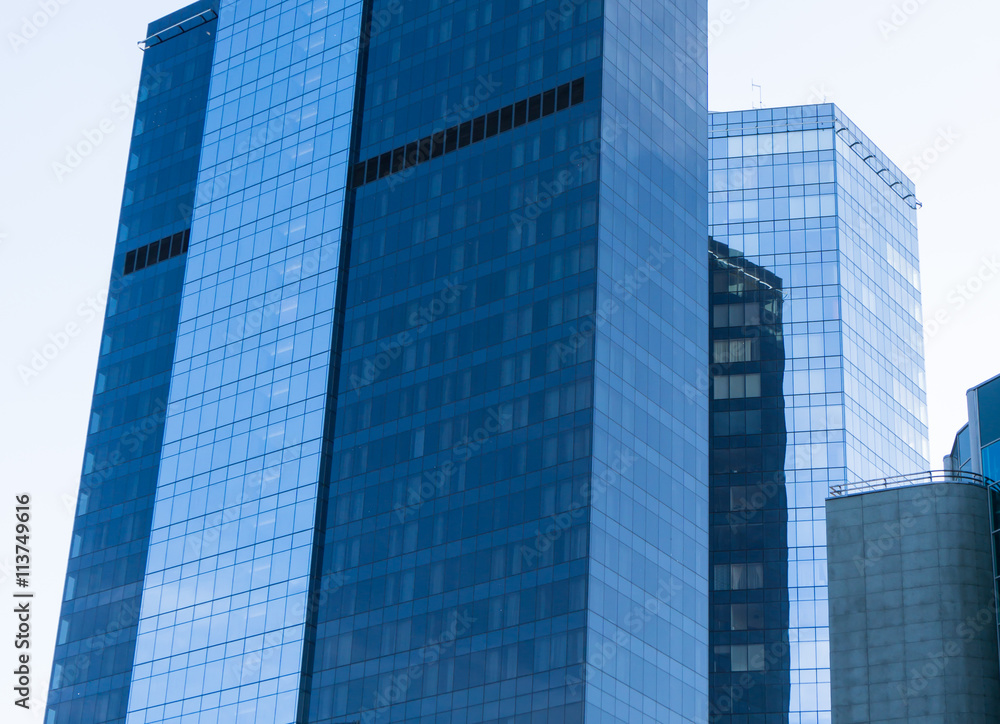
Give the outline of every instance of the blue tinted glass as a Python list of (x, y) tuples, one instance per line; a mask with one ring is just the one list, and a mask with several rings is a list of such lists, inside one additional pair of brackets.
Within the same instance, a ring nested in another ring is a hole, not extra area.
[[(163, 395), (144, 473), (127, 479), (143, 486), (139, 520), (123, 520), (136, 560), (88, 574), (88, 593), (98, 576), (124, 580), (132, 600), (129, 642), (92, 703), (78, 688), (58, 692), (59, 721), (198, 722), (459, 722), (702, 721), (708, 717), (708, 405), (706, 17), (706, 0), (652, 4), (473, 0), (423, 3), (224, 0), (207, 25), (188, 8), (158, 22), (146, 56), (188, 62), (185, 42), (199, 48), (197, 101), (181, 95), (136, 126), (191, 111), (192, 133), (152, 136), (162, 168), (184, 167), (125, 190), (142, 208), (123, 225), (122, 270), (134, 279), (167, 279), (142, 299), (167, 317), (129, 316), (130, 334), (164, 334), (154, 362), (142, 362)], [(129, 393), (120, 420), (147, 414), (149, 386)], [(87, 610), (72, 630), (91, 630), (105, 612)], [(169, 183), (183, 182), (186, 196), (162, 196)], [(159, 222), (181, 219), (190, 235)]]
[[(147, 50), (144, 54), (111, 279), (62, 607), (58, 626), (46, 724), (67, 724), (85, 721), (124, 722), (139, 619), (141, 586), (144, 576), (186, 256), (183, 251), (194, 197), (216, 23), (210, 20), (196, 33), (186, 33)], [(149, 25), (150, 35), (214, 7), (204, 0)], [(137, 250), (144, 252), (140, 264), (136, 263)]]
[[(709, 251), (711, 327), (710, 342), (710, 671), (711, 693), (710, 715), (721, 721), (740, 711), (767, 717), (789, 711), (791, 692), (790, 602), (789, 595), (789, 516), (785, 469), (789, 441), (785, 411), (786, 354), (783, 280), (713, 239)], [(739, 698), (725, 692), (743, 691)]]
[(966, 469), (971, 462), (970, 432), (968, 425), (959, 432), (956, 438), (957, 452), (957, 458), (959, 465), (962, 469)]
[(331, 367), (336, 292), (361, 19), (361, 0), (342, 0), (326, 3), (270, 3), (223, 0), (220, 8), (192, 228), (170, 384), (128, 707), (129, 724), (184, 720), (291, 723), (298, 714), (320, 479), (321, 455)]
[(982, 449), (982, 455), (983, 475), (993, 481), (1000, 481), (1000, 442), (996, 442)]
[(1000, 377), (985, 384), (977, 389), (980, 433), (981, 445), (986, 446), (1000, 439)]
[[(715, 114), (711, 116), (710, 163), (711, 233), (717, 244), (712, 284), (712, 436), (712, 531), (711, 712), (728, 724), (764, 724), (771, 721), (828, 722), (830, 717), (828, 612), (826, 588), (825, 501), (831, 485), (926, 470), (928, 453), (915, 208), (912, 184), (836, 106), (821, 105)], [(769, 304), (759, 281), (768, 278), (782, 296)]]
[[(604, 19), (597, 4), (447, 3), (432, 11), (410, 3), (376, 8), (367, 58), (357, 169), (344, 319), (309, 720), (554, 722), (672, 716), (692, 719), (705, 715), (706, 507), (705, 396), (697, 377), (705, 362), (705, 265), (704, 58), (696, 32), (705, 4), (660, 4), (642, 45), (624, 29), (641, 26), (634, 7), (606, 3)], [(686, 127), (669, 151), (649, 141), (669, 137), (674, 124)], [(645, 129), (625, 117), (631, 108), (643, 109)], [(626, 70), (641, 63), (648, 90)], [(430, 138), (431, 159), (419, 161), (424, 138)], [(434, 156), (435, 135), (444, 132), (442, 154)], [(475, 118), (484, 117), (483, 139), (477, 141)], [(678, 26), (692, 36), (672, 40)], [(670, 74), (688, 66), (682, 82)], [(579, 104), (571, 92), (583, 80)], [(407, 166), (411, 147), (419, 162)]]

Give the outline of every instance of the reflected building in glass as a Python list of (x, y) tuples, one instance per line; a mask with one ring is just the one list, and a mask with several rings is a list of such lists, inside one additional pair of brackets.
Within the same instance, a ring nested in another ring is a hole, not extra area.
[[(139, 281), (171, 275), (147, 300), (171, 318), (159, 326), (129, 315), (134, 334), (163, 332), (159, 365), (117, 371), (124, 410), (135, 418), (153, 373), (163, 397), (141, 476), (121, 473), (128, 485), (143, 481), (142, 517), (130, 525), (128, 581), (112, 568), (86, 574), (87, 603), (75, 603), (83, 579), (67, 579), (66, 654), (98, 660), (78, 639), (102, 625), (86, 608), (132, 596), (131, 629), (105, 674), (71, 690), (57, 667), (47, 715), (50, 722), (81, 721), (81, 696), (109, 702), (107, 720), (136, 724), (206, 722), (454, 722), (531, 723), (704, 721), (708, 702), (708, 494), (707, 303), (708, 137), (705, 0), (654, 3), (454, 2), (222, 0), (218, 7), (198, 3), (151, 26), (145, 60), (177, 63), (179, 78), (200, 86), (149, 122), (189, 108), (190, 125), (156, 132), (158, 161), (126, 196), (141, 212), (116, 257), (116, 272)], [(105, 526), (127, 493), (89, 478), (86, 466), (78, 529), (99, 500)], [(191, 145), (183, 174), (166, 165)], [(97, 566), (125, 555), (102, 550)], [(106, 548), (106, 531), (84, 545)]]
[(789, 704), (790, 684), (788, 557), (788, 512), (785, 473), (787, 442), (784, 385), (786, 359), (783, 317), (783, 280), (710, 238), (709, 249), (710, 301), (710, 583), (710, 720), (720, 720), (723, 716), (787, 712)]
[[(712, 608), (710, 717), (717, 722), (814, 724), (830, 722), (829, 615), (827, 596), (825, 501), (831, 486), (927, 469), (927, 432), (916, 223), (917, 202), (912, 184), (837, 107), (822, 105), (711, 114), (710, 121), (710, 230), (715, 242), (728, 251), (718, 258), (740, 256), (742, 272), (725, 275), (717, 267), (712, 292), (713, 355), (745, 355), (739, 369), (712, 370), (713, 601), (732, 610)], [(780, 280), (780, 318), (783, 370), (780, 388), (768, 387), (766, 372), (743, 374), (742, 364), (768, 366), (762, 335), (739, 344), (719, 344), (741, 336), (716, 326), (731, 314), (739, 293), (728, 286), (752, 268), (759, 279)], [(752, 619), (750, 605), (758, 600), (776, 602), (770, 617)], [(766, 423), (768, 410), (784, 410), (774, 428)], [(751, 480), (745, 493), (725, 480)], [(787, 631), (787, 645), (774, 641), (784, 627)], [(755, 408), (761, 407), (760, 432), (755, 429)], [(767, 466), (783, 453), (774, 471)], [(785, 536), (776, 532), (787, 520)], [(787, 576), (775, 575), (786, 564)]]

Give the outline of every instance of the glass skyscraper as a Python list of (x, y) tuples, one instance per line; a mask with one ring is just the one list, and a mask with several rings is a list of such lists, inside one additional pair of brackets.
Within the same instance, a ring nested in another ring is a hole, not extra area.
[[(212, 59), (216, 21), (215, 3), (205, 0), (150, 24), (145, 48), (92, 407), (53, 665), (46, 722), (125, 722), (156, 487), (181, 298)], [(177, 24), (185, 21), (199, 28), (179, 35)], [(160, 44), (159, 33), (172, 38)]]
[[(714, 242), (712, 305), (712, 508), (712, 595), (710, 719), (721, 722), (814, 724), (830, 721), (829, 648), (824, 503), (832, 485), (927, 470), (927, 434), (916, 230), (917, 203), (912, 184), (837, 107), (824, 105), (711, 114), (710, 124), (710, 227)], [(757, 308), (781, 293), (780, 316)]]
[(482, 0), (413, 4), (387, 0), (223, 0), (197, 3), (150, 25), (143, 68), (168, 74), (140, 96), (129, 168), (108, 311), (47, 721), (143, 724), (342, 722), (695, 722), (708, 717), (708, 285), (705, 246), (708, 230), (707, 8), (705, 0), (667, 2)]
[(983, 476), (991, 481), (1000, 481), (1000, 376), (991, 379), (969, 390), (967, 396), (969, 423), (962, 428), (956, 436), (951, 453), (945, 457), (945, 469), (950, 470), (970, 472)]

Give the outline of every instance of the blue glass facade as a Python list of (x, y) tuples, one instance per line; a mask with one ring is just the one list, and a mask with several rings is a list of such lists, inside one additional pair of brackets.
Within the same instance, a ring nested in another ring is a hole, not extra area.
[[(144, 55), (99, 360), (46, 714), (45, 724), (67, 724), (85, 721), (125, 722), (147, 552), (184, 270), (185, 248), (197, 173), (216, 24), (209, 20), (195, 33), (186, 33), (147, 50)], [(202, 12), (212, 15), (213, 2), (202, 0), (149, 25), (150, 36)]]
[[(707, 114), (706, 2), (459, 0), (419, 6), (381, 0), (203, 0), (150, 25), (46, 721), (197, 722), (633, 722), (696, 721), (824, 723), (830, 720), (824, 500), (831, 485), (926, 469), (927, 442), (913, 184), (833, 105)], [(993, 424), (999, 385), (977, 387), (981, 408), (956, 440), (954, 467), (1000, 468), (1000, 424)]]
[(976, 410), (976, 426), (978, 430), (978, 445), (981, 457), (981, 474), (993, 481), (1000, 481), (1000, 378), (995, 378), (978, 387), (973, 391), (974, 403)]
[[(832, 105), (713, 114), (706, 112), (706, 1), (458, 0), (418, 5), (381, 0), (203, 0), (150, 25), (46, 722), (488, 722), (496, 724), (686, 722), (826, 724), (830, 719), (824, 501), (831, 485), (926, 469), (927, 442), (913, 185)], [(1000, 423), (979, 412), (956, 441), (956, 467), (1000, 466)], [(976, 398), (992, 411), (1000, 386), (986, 383)]]
[[(997, 376), (967, 391), (967, 402), (969, 422), (960, 429), (955, 438), (951, 451), (944, 458), (944, 470), (970, 474), (983, 477), (990, 488), (990, 513), (994, 584), (994, 594), (1000, 591), (1000, 487), (998, 483), (1000, 479), (1000, 376)], [(1000, 598), (997, 602), (997, 613), (1000, 614)], [(997, 618), (998, 632), (1000, 637), (1000, 618)]]
[[(758, 664), (766, 682), (771, 671), (777, 686), (789, 677), (788, 710), (757, 701), (722, 650), (727, 644), (713, 642), (713, 670), (722, 686), (713, 689), (710, 707), (719, 721), (809, 723), (830, 721), (828, 608), (827, 604), (824, 502), (831, 484), (864, 480), (927, 469), (927, 435), (916, 233), (916, 203), (912, 183), (833, 105), (824, 105), (712, 114), (710, 130), (711, 233), (717, 241), (783, 280), (782, 327), (785, 357), (783, 396), (786, 446), (782, 485), (772, 487), (787, 497), (788, 581), (760, 594), (789, 598), (788, 644), (766, 649)], [(732, 497), (712, 514), (737, 514)], [(761, 546), (746, 544), (747, 561)], [(763, 495), (762, 514), (775, 498)], [(748, 437), (741, 444), (762, 444)]]
[(708, 326), (706, 245), (707, 235), (707, 51), (704, 41), (706, 3), (687, 1), (649, 3), (626, 0), (607, 0), (604, 5), (601, 144), (594, 386), (593, 480), (589, 584), (586, 721), (605, 723), (704, 721), (707, 714), (708, 423), (706, 387), (699, 385), (707, 365)]
[(128, 709), (129, 724), (188, 721), (293, 722), (298, 711), (328, 388), (330, 380), (336, 292), (361, 23), (361, 3), (228, 2), (221, 4), (187, 266), (183, 289)]
[[(142, 205), (131, 223), (156, 226), (121, 248), (121, 267), (137, 279), (170, 276), (151, 303), (169, 308), (164, 338), (156, 372), (161, 398), (144, 478), (143, 518), (135, 533), (130, 644), (115, 657), (115, 719), (135, 724), (158, 722), (623, 722), (702, 721), (707, 714), (708, 568), (707, 349), (707, 9), (704, 0), (639, 5), (631, 2), (496, 0), (407, 5), (390, 0), (223, 0), (208, 22), (177, 23), (213, 6), (199, 4), (153, 24), (146, 60), (169, 56), (201, 90), (185, 145), (184, 192), (161, 198), (157, 178), (135, 191)], [(126, 391), (126, 406), (140, 406), (144, 388)], [(112, 588), (96, 579), (87, 583), (105, 597)], [(197, 69), (180, 51), (199, 48)]]
[[(572, 690), (566, 682), (580, 676), (585, 650), (587, 511), (578, 509), (591, 455), (592, 353), (559, 356), (558, 347), (595, 308), (597, 162), (585, 156), (599, 141), (601, 19), (583, 7), (555, 26), (546, 20), (544, 4), (457, 2), (434, 8), (404, 5), (369, 36), (357, 157), (376, 158), (435, 134), (459, 125), (454, 151), (445, 136), (445, 153), (355, 190), (331, 469), (309, 721), (506, 721), (515, 715), (569, 722), (582, 718), (582, 686)], [(578, 80), (584, 92), (579, 103), (532, 110), (529, 99)], [(550, 546), (537, 545), (557, 513), (567, 514), (567, 527)], [(485, 121), (496, 112), (495, 135)], [(375, 18), (391, 6), (375, 3)]]
[(734, 714), (762, 721), (788, 721), (790, 698), (788, 499), (785, 472), (788, 442), (784, 388), (786, 364), (783, 280), (712, 239), (709, 250), (711, 320), (710, 379), (710, 646), (710, 721), (721, 721)]
[(951, 452), (945, 458), (945, 469), (967, 471), (982, 475), (992, 481), (1000, 481), (1000, 377), (996, 377), (968, 390), (967, 397), (969, 423), (962, 428), (956, 436)]
[[(574, 722), (694, 720), (705, 702), (704, 619), (706, 583), (698, 567), (707, 560), (705, 462), (704, 397), (666, 414), (704, 359), (704, 238), (707, 200), (698, 187), (706, 165), (704, 122), (674, 133), (668, 150), (660, 146), (668, 120), (680, 127), (703, 110), (705, 70), (685, 55), (704, 28), (695, 6), (646, 19), (664, 32), (644, 56), (618, 36), (641, 20), (636, 9), (578, 2), (555, 11), (546, 3), (468, 3), (426, 9), (375, 4), (367, 53), (356, 179), (344, 306), (344, 320), (308, 720), (412, 722)], [(612, 46), (619, 63), (642, 62), (658, 83), (646, 92), (627, 82), (606, 56)], [(457, 149), (435, 154), (436, 137), (457, 124)], [(634, 343), (640, 333), (656, 340), (658, 353), (676, 358), (677, 369)], [(689, 76), (673, 85), (665, 69), (667, 58), (689, 65)], [(623, 109), (635, 105), (650, 128), (624, 123)], [(621, 430), (621, 412), (642, 419), (639, 434)], [(669, 177), (673, 193), (644, 191)], [(407, 149), (397, 168), (394, 150)]]

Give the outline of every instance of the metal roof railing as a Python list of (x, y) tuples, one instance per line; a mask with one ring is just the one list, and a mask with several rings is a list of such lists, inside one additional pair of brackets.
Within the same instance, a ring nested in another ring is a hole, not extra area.
[(877, 491), (939, 483), (958, 483), (975, 485), (981, 487), (997, 489), (997, 483), (981, 475), (972, 472), (957, 470), (959, 471), (930, 471), (890, 477), (867, 481), (842, 483), (831, 486), (830, 491), (830, 498), (837, 498)]
[(181, 21), (173, 25), (138, 42), (138, 45), (141, 50), (145, 51), (152, 47), (210, 22), (218, 18), (218, 14), (215, 10), (210, 8), (194, 16)]
[(893, 175), (893, 171), (882, 164), (876, 153), (868, 148), (861, 139), (856, 136), (847, 126), (842, 126), (836, 131), (837, 135), (844, 133), (843, 137), (849, 148), (857, 154), (866, 165), (870, 167), (883, 182), (911, 208), (915, 210), (923, 207), (923, 205), (912, 192), (908, 193), (905, 183)]

